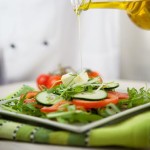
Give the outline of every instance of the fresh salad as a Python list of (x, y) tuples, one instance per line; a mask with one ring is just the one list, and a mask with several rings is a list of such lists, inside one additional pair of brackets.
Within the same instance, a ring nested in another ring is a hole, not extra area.
[(44, 74), (40, 75), (37, 79), (38, 90), (31, 87), (25, 84), (21, 89), (2, 100), (6, 103), (1, 103), (1, 107), (6, 110), (19, 113), (30, 115), (43, 118), (54, 120), (63, 123), (86, 123), (96, 121), (115, 114), (120, 112), (131, 108), (137, 106), (150, 102), (150, 90), (148, 89), (142, 88), (138, 90), (134, 88), (128, 89), (126, 93), (122, 93), (117, 91), (117, 87), (119, 87), (119, 83), (115, 82), (104, 82), (99, 73), (90, 70), (86, 70), (79, 73), (71, 72), (61, 75), (51, 74)]

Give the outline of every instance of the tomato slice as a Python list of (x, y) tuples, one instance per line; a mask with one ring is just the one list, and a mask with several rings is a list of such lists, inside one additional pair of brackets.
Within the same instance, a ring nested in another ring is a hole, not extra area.
[(33, 98), (40, 92), (34, 91), (30, 92), (29, 91), (26, 95), (26, 98), (29, 99)]
[(62, 101), (61, 101), (57, 103), (52, 106), (47, 107), (47, 106), (42, 107), (40, 110), (40, 111), (45, 113), (54, 112), (60, 109), (59, 108), (59, 107), (64, 104), (69, 103), (67, 104), (71, 104), (72, 103), (64, 100)]
[(24, 102), (26, 104), (31, 103), (35, 103), (37, 101), (34, 99), (25, 99)]
[(102, 100), (96, 101), (90, 101), (77, 99), (73, 99), (72, 103), (77, 106), (81, 106), (85, 108), (86, 109), (96, 108), (100, 108), (105, 106), (110, 103), (117, 104), (119, 100), (118, 98), (119, 97), (114, 94), (110, 93), (109, 92), (107, 98)]
[(36, 100), (32, 98), (33, 99), (25, 99), (24, 102), (26, 104), (30, 104), (35, 103), (33, 106), (35, 106), (37, 108), (41, 109), (43, 106), (39, 104), (37, 104), (36, 105)]
[(126, 93), (119, 92), (113, 91), (108, 92), (112, 94), (113, 94), (117, 96), (118, 96), (119, 99), (128, 99), (129, 97), (130, 96)]

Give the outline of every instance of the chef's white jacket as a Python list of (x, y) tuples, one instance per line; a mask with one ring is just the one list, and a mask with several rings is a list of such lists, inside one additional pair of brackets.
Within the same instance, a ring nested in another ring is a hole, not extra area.
[(117, 10), (90, 10), (82, 13), (80, 19), (80, 39), (79, 36), (79, 26), (78, 19), (72, 8), (72, 6), (69, 0), (0, 0), (0, 76), (1, 82), (7, 83), (21, 81), (34, 80), (41, 73), (46, 73), (56, 69), (59, 64), (66, 66), (70, 66), (79, 71), (84, 68), (88, 68), (99, 71), (104, 78), (109, 78), (114, 79), (119, 77), (119, 48), (120, 44), (119, 37), (119, 14)]

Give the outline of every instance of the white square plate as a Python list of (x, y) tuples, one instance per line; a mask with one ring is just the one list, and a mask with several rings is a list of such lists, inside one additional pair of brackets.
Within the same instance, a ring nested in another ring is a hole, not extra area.
[[(23, 114), (16, 113), (14, 112), (10, 112), (6, 110), (4, 110), (0, 107), (0, 116), (1, 115), (3, 115), (15, 118), (21, 119), (27, 121), (38, 123), (49, 126), (49, 127), (53, 127), (70, 131), (78, 133), (81, 133), (89, 130), (96, 127), (105, 125), (113, 123), (131, 116), (141, 112), (142, 111), (143, 111), (150, 107), (150, 103), (149, 103), (129, 109), (109, 117), (105, 118), (102, 119), (91, 123), (81, 125), (71, 124), (65, 124), (50, 120), (36, 117)], [(128, 84), (127, 88), (128, 87), (135, 87), (136, 89), (136, 86), (132, 86)], [(146, 85), (143, 83), (140, 87), (142, 87)], [(3, 100), (1, 103), (0, 101), (0, 105), (1, 107), (2, 102), (3, 104), (4, 102)], [(125, 88), (121, 90), (121, 91), (125, 91)], [(8, 91), (7, 93), (9, 93)]]
[(38, 123), (45, 125), (46, 125), (63, 129), (75, 132), (80, 133), (84, 132), (96, 127), (104, 125), (115, 122), (118, 120), (122, 119), (121, 118), (133, 115), (135, 113), (137, 113), (141, 111), (139, 110), (143, 110), (150, 107), (150, 103), (149, 103), (136, 107), (132, 108), (123, 112), (121, 112), (112, 116), (107, 117), (97, 121), (83, 125), (66, 124), (65, 124), (50, 120), (36, 117), (23, 114), (15, 113), (16, 112), (11, 112), (4, 110), (1, 107), (0, 109), (0, 113), (1, 115), (5, 115), (10, 117), (14, 117), (19, 119), (19, 118), (24, 120), (27, 121)]

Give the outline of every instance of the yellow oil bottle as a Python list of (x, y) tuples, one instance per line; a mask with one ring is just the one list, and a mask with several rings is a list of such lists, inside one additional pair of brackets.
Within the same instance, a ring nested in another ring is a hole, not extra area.
[[(79, 15), (82, 11), (90, 9), (105, 8), (116, 9), (125, 10), (132, 21), (133, 22), (139, 27), (143, 29), (150, 30), (150, 0), (119, 0), (107, 0), (109, 1), (103, 0), (80, 0), (80, 3), (75, 8), (75, 12)], [(79, 3), (79, 0), (78, 1)]]

